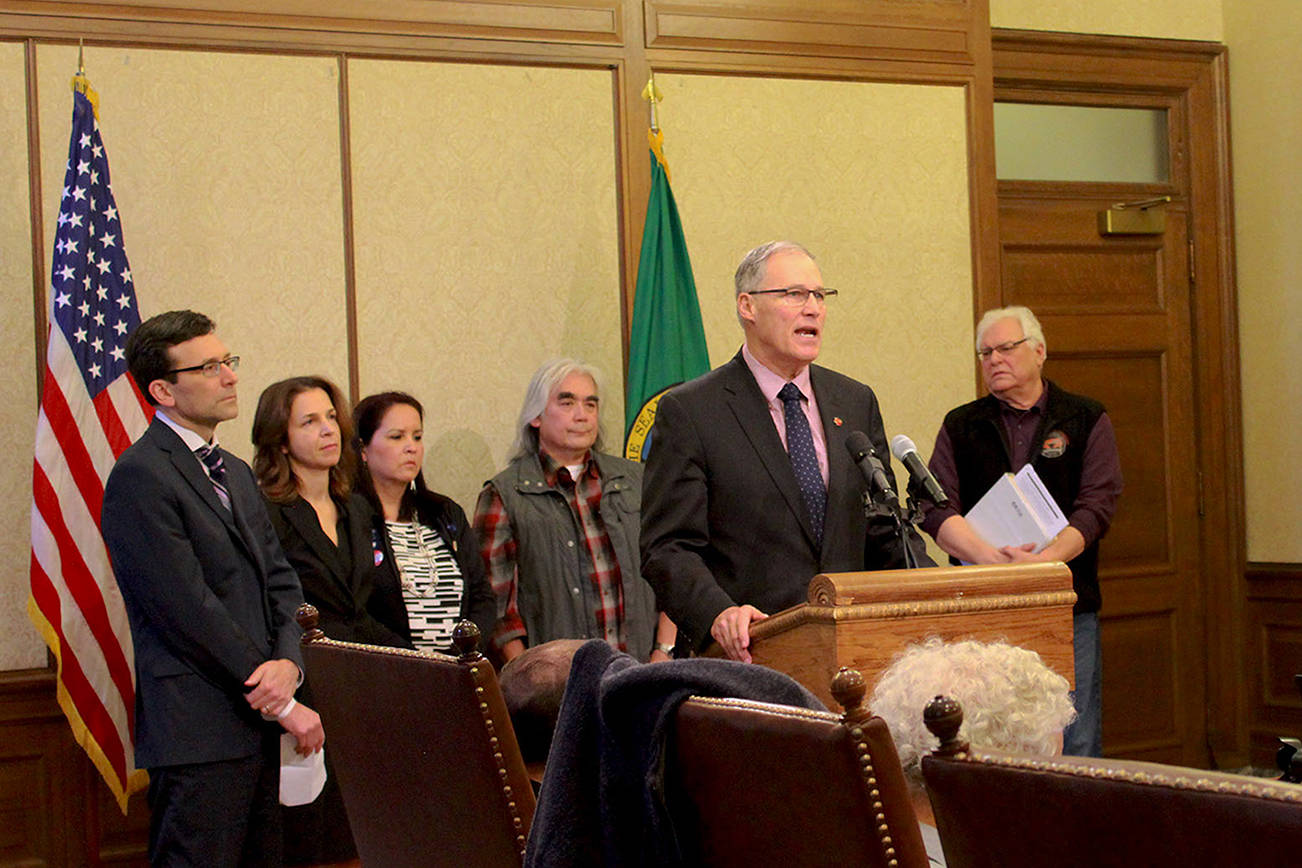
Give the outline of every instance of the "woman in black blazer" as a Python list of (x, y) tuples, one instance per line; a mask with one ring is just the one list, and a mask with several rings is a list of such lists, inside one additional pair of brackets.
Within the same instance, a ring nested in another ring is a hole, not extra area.
[[(332, 639), (409, 648), (413, 646), (397, 572), (373, 535), (373, 513), (366, 499), (351, 491), (353, 463), (350, 421), (341, 392), (333, 383), (321, 377), (295, 377), (270, 385), (260, 397), (253, 425), (254, 472), (267, 503), (268, 512), (290, 565), (298, 572), (305, 600), (319, 609), (321, 629)], [(284, 856), (286, 864), (310, 864), (349, 861), (357, 854), (327, 750), (327, 787), (311, 805), (284, 809)], [(311, 673), (301, 692), (310, 706)]]
[(457, 621), (469, 618), (481, 629), (481, 650), (486, 648), (497, 618), (497, 604), (480, 555), (477, 537), (463, 510), (451, 499), (428, 489), (423, 478), (423, 407), (413, 396), (399, 392), (385, 392), (362, 399), (353, 413), (360, 462), (355, 487), (367, 498), (375, 515), (375, 538), (384, 548), (385, 561), (394, 565), (399, 575), (413, 642), (420, 649), (451, 651), (451, 632)]

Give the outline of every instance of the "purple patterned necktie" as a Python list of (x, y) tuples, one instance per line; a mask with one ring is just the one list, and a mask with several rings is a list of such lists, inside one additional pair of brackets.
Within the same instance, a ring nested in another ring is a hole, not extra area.
[(226, 471), (222, 457), (217, 449), (206, 444), (194, 451), (207, 468), (209, 477), (218, 496), (225, 508), (231, 510), (231, 502), (229, 493), (225, 486)]

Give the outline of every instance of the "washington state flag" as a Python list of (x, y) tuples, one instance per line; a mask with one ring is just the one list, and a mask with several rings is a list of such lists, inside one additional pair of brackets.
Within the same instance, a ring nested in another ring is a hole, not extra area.
[(652, 430), (658, 401), (669, 388), (707, 372), (710, 364), (690, 260), (663, 153), (663, 134), (656, 129), (648, 133), (652, 158), (652, 177), (639, 263), (630, 337), (627, 389), (625, 458), (645, 462), (652, 444)]

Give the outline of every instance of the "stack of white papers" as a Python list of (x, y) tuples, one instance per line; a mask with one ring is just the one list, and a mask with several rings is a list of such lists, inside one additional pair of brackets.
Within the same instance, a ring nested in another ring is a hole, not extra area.
[(1033, 552), (1039, 552), (1067, 526), (1067, 520), (1039, 478), (1031, 464), (1027, 464), (1017, 474), (1005, 473), (965, 516), (971, 526), (981, 538), (996, 548), (1034, 543)]

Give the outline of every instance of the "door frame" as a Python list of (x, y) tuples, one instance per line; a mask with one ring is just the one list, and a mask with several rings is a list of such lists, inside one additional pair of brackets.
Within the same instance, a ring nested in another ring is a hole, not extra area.
[[(1186, 166), (1190, 212), (1191, 329), (1200, 527), (1200, 572), (1205, 650), (1201, 660), (1187, 662), (1200, 668), (1205, 686), (1207, 748), (1213, 767), (1232, 768), (1248, 763), (1245, 664), (1246, 553), (1240, 370), (1235, 272), (1226, 47), (1217, 43), (992, 29), (994, 98), (1036, 102), (1080, 102), (1082, 94), (1108, 104), (1134, 104), (1146, 99), (1173, 104), (1170, 127), (1173, 174)], [(977, 289), (980, 309), (1000, 306), (1003, 290), (993, 281)]]

